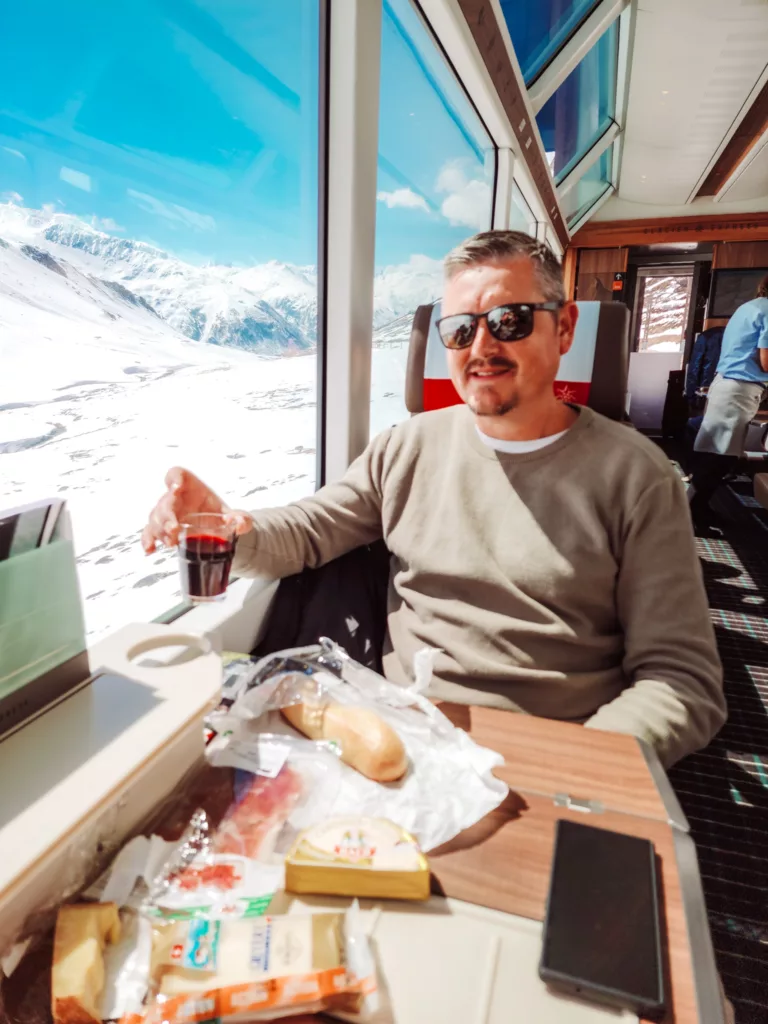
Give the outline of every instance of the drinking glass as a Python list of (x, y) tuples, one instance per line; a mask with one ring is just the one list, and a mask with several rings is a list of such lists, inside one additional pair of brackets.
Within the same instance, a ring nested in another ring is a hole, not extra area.
[(182, 593), (187, 600), (196, 603), (203, 603), (222, 600), (226, 591), (235, 548), (235, 528), (228, 523), (224, 514), (216, 513), (197, 513), (188, 515), (180, 525), (178, 551)]

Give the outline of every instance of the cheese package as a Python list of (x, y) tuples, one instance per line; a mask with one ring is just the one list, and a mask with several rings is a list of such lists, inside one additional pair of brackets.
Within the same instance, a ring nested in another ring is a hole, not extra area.
[(100, 1003), (105, 979), (104, 948), (108, 942), (116, 943), (120, 936), (120, 923), (117, 905), (113, 903), (64, 905), (58, 911), (54, 941), (51, 988), (51, 1007), (53, 1019), (58, 1024), (90, 1024), (101, 1021)]
[(287, 856), (285, 867), (285, 889), (295, 893), (409, 900), (427, 900), (430, 895), (430, 874), (427, 860), (412, 835), (385, 818), (335, 818), (303, 832)]
[(360, 923), (359, 910), (356, 905), (346, 912), (184, 921), (154, 923), (150, 992), (144, 1012), (124, 1018), (123, 1024), (183, 1024), (236, 1017), (250, 1021), (270, 1020), (302, 1013), (335, 1012), (351, 1013), (362, 1021), (375, 1007), (376, 978), (368, 943)]

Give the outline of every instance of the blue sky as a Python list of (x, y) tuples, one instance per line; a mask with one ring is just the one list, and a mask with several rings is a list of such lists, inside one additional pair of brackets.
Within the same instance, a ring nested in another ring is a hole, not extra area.
[[(40, 0), (33, 4), (9, 4), (0, 41), (0, 196), (36, 208), (46, 204), (95, 222), (110, 232), (149, 241), (191, 260), (246, 264), (275, 259), (307, 265), (316, 262), (318, 53), (317, 6), (311, 0), (134, 0), (129, 4), (91, 0)], [(490, 186), (482, 161), (489, 144), (480, 124), (405, 0), (393, 0), (383, 26), (377, 265), (400, 263), (417, 253), (437, 257), (479, 225), (490, 206)]]

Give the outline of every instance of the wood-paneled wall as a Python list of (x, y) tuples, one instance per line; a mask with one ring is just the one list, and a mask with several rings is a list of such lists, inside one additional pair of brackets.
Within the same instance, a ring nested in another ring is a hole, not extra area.
[(609, 248), (607, 249), (582, 249), (579, 256), (575, 298), (581, 301), (612, 301), (613, 295), (612, 287), (615, 273), (627, 271), (628, 248)]
[(728, 269), (768, 267), (768, 240), (744, 242), (729, 241), (717, 243), (714, 247), (713, 262), (713, 269)]
[(763, 213), (723, 215), (699, 217), (694, 214), (684, 217), (655, 218), (643, 220), (605, 221), (590, 220), (573, 237), (570, 244), (577, 248), (606, 248), (612, 246), (628, 246), (690, 241), (691, 242), (768, 241), (768, 211)]

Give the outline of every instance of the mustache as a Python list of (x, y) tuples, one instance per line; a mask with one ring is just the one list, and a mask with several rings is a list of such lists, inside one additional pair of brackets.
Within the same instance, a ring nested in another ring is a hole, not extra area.
[(496, 356), (488, 359), (475, 359), (469, 362), (464, 369), (464, 375), (466, 376), (476, 371), (494, 369), (508, 369), (517, 370), (517, 363), (511, 360), (506, 359), (500, 356)]

